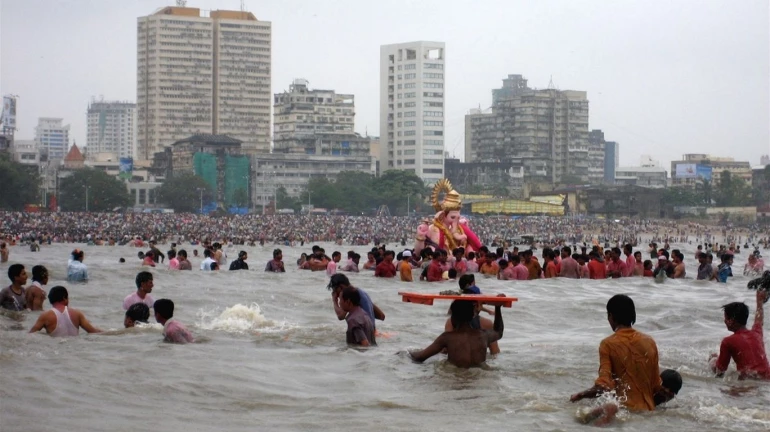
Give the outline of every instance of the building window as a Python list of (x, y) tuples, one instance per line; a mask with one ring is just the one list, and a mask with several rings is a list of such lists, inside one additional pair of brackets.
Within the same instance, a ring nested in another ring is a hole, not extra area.
[(409, 73), (404, 75), (404, 79), (415, 79), (416, 77), (416, 73)]
[(423, 103), (424, 108), (425, 107), (432, 107), (443, 108), (443, 102), (427, 102), (427, 101)]
[(404, 162), (404, 164), (409, 165), (414, 165), (415, 163), (415, 159), (405, 159)]
[[(416, 135), (416, 132), (413, 130), (407, 130), (409, 131), (404, 131), (403, 135), (406, 136), (412, 136)], [(400, 132), (399, 133), (400, 135)]]
[(443, 74), (441, 73), (423, 73), (423, 78), (426, 79), (443, 79)]
[(415, 70), (416, 68), (416, 64), (408, 64), (404, 65), (404, 70)]
[(404, 146), (414, 146), (416, 143), (416, 141), (414, 140), (405, 140), (404, 142)]
[(443, 131), (425, 130), (423, 132), (424, 137), (425, 136), (443, 136)]
[(426, 63), (422, 66), (426, 69), (435, 69), (442, 70), (444, 69), (444, 65), (442, 64), (428, 63)]
[[(404, 88), (407, 89), (411, 89), (416, 87), (416, 83), (406, 83), (405, 85), (404, 83)], [(399, 89), (401, 85), (399, 83)]]
[[(403, 104), (405, 108), (414, 107), (416, 106), (416, 102), (407, 102)], [(400, 104), (399, 103), (399, 108), (401, 108)]]
[(407, 92), (409, 93), (405, 93), (405, 97), (408, 98), (412, 98), (416, 97), (416, 93), (414, 92)]
[(407, 111), (409, 112), (404, 112), (404, 117), (414, 117), (416, 116), (416, 112), (414, 111)]
[(441, 159), (423, 159), (423, 164), (430, 165), (443, 165), (443, 162), (445, 162)]
[(443, 112), (441, 111), (424, 111), (423, 116), (428, 117), (443, 117)]
[(423, 124), (425, 126), (443, 126), (443, 121), (424, 121)]
[(423, 95), (424, 97), (437, 98), (443, 98), (443, 93), (437, 92), (424, 92)]
[(415, 155), (415, 150), (411, 149), (413, 150), (404, 150), (403, 153), (405, 155)]
[[(404, 127), (411, 127), (416, 126), (416, 122), (414, 121), (407, 121), (405, 122), (404, 123)], [(400, 122), (399, 125), (400, 127)]]
[(424, 174), (442, 174), (443, 170), (442, 169), (432, 168), (424, 168), (423, 171)]

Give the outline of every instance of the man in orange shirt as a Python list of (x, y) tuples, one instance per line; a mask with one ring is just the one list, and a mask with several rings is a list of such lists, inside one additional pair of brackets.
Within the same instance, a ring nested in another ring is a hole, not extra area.
[[(659, 371), (657, 345), (651, 337), (632, 328), (636, 318), (635, 307), (632, 299), (625, 295), (615, 295), (607, 303), (607, 320), (615, 333), (601, 341), (599, 350), (600, 358), (599, 376), (592, 388), (571, 396), (570, 401), (576, 402), (585, 398), (595, 398), (603, 393), (615, 390), (620, 400), (625, 400), (624, 404), (629, 411), (653, 411), (657, 405), (673, 398), (681, 387), (681, 377), (676, 371), (666, 371), (661, 375)], [(617, 407), (603, 406), (589, 414), (594, 416), (589, 421), (602, 416), (602, 423), (609, 422), (617, 411)], [(665, 387), (662, 376), (666, 379)]]
[(596, 251), (589, 252), (589, 261), (587, 266), (589, 271), (589, 275), (591, 279), (606, 279), (606, 275), (607, 269), (605, 263), (599, 260), (599, 255)]
[(528, 280), (532, 280), (539, 279), (542, 269), (537, 259), (533, 257), (533, 253), (531, 249), (521, 252), (524, 259), (524, 265), (527, 269), (529, 273)]
[(399, 270), (401, 281), (413, 282), (412, 268), (410, 262), (409, 262), (412, 255), (411, 251), (407, 250), (402, 253), (402, 259), (399, 264), (398, 268)]

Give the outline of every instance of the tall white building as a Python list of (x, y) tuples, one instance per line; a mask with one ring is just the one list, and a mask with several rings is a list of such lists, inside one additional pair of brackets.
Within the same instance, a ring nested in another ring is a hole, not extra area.
[(398, 169), (412, 171), (427, 184), (434, 183), (444, 176), (445, 68), (445, 43), (419, 41), (415, 42), (381, 46), (380, 61), (380, 170)]
[(211, 11), (209, 16), (202, 16), (199, 8), (166, 7), (151, 15), (138, 18), (137, 39), (137, 60), (138, 158), (146, 160), (178, 140), (200, 133), (228, 135), (242, 141), (244, 153), (270, 152), (271, 66), (271, 22), (259, 21), (251, 12), (231, 11)]
[(88, 150), (89, 157), (101, 153), (111, 153), (120, 158), (136, 158), (136, 104), (127, 102), (109, 101), (93, 101), (88, 105), (87, 118), (87, 127), (86, 146)]
[(38, 124), (35, 128), (35, 142), (38, 150), (42, 153), (47, 153), (49, 159), (56, 159), (63, 160), (69, 149), (69, 137), (70, 125), (63, 125), (63, 118), (38, 118)]

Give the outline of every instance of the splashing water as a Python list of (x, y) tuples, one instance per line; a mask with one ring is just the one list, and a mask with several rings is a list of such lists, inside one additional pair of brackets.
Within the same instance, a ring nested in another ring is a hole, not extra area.
[(210, 314), (201, 311), (202, 319), (199, 327), (206, 330), (217, 330), (234, 333), (243, 333), (274, 326), (274, 322), (264, 317), (260, 307), (256, 302), (248, 306), (241, 304), (237, 304), (224, 310), (215, 318), (208, 320), (206, 316)]

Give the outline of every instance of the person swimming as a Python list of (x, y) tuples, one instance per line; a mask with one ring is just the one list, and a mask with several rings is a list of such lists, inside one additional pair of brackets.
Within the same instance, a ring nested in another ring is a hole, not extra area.
[(130, 328), (134, 327), (137, 322), (147, 324), (149, 319), (150, 313), (150, 309), (146, 304), (142, 303), (136, 303), (131, 305), (125, 313), (124, 324), (124, 328)]

